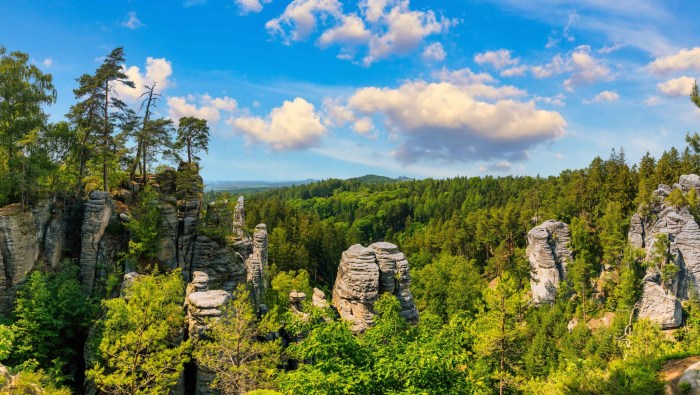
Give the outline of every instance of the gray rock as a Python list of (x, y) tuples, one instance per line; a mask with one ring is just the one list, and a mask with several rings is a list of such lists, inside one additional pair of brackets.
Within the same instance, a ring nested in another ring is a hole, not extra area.
[(255, 306), (260, 305), (263, 301), (267, 286), (267, 281), (266, 276), (268, 261), (268, 239), (267, 228), (265, 224), (260, 224), (256, 226), (253, 237), (253, 247), (252, 254), (246, 260), (247, 281), (252, 287), (252, 296)]
[(643, 294), (640, 307), (639, 316), (646, 318), (658, 324), (664, 329), (677, 327), (682, 324), (682, 311), (680, 302), (676, 296), (667, 292), (661, 285), (651, 282), (643, 282)]
[(40, 254), (38, 234), (34, 216), (31, 211), (22, 211), (20, 205), (11, 205), (0, 209), (0, 269), (0, 312), (6, 313), (11, 310), (16, 288), (23, 283), (27, 275), (34, 267)]
[(527, 236), (528, 244), (526, 251), (532, 270), (531, 280), (532, 298), (534, 304), (549, 303), (554, 302), (560, 281), (565, 280), (567, 263), (573, 260), (572, 254), (568, 247), (570, 240), (570, 234), (568, 226), (562, 222), (548, 220), (529, 231)]
[(410, 291), (410, 278), (409, 265), (404, 256), (395, 245), (388, 243), (376, 243), (367, 248), (357, 244), (352, 246), (342, 254), (337, 276), (333, 291), (333, 302), (341, 317), (351, 323), (353, 331), (360, 332), (373, 324), (374, 313), (373, 306), (380, 293), (386, 292), (394, 294), (400, 302), (402, 308), (401, 315), (409, 322), (417, 322), (418, 315)]
[(687, 383), (690, 389), (690, 390), (684, 394), (693, 395), (700, 395), (700, 362), (696, 362), (696, 363), (687, 368), (679, 380), (677, 384), (677, 388), (679, 390), (682, 383)]
[(700, 176), (693, 174), (688, 175), (681, 175), (679, 179), (679, 184), (684, 192), (688, 192), (692, 189), (696, 189), (696, 192), (700, 192)]
[(101, 249), (104, 252), (105, 245), (101, 244), (102, 238), (109, 223), (113, 212), (113, 203), (108, 197), (107, 193), (103, 191), (92, 191), (89, 195), (89, 199), (86, 203), (81, 233), (81, 244), (80, 263), (81, 281), (83, 289), (86, 293), (92, 293), (97, 273), (97, 264)]
[(197, 237), (191, 252), (191, 262), (190, 267), (193, 272), (196, 271), (205, 272), (209, 278), (209, 289), (223, 289), (232, 292), (240, 284), (245, 283), (246, 279), (246, 266), (240, 256), (234, 252), (233, 248), (221, 245), (216, 241), (204, 236), (197, 236)]
[(156, 253), (157, 259), (171, 269), (174, 269), (178, 267), (177, 253), (178, 249), (177, 245), (178, 239), (178, 227), (179, 223), (177, 210), (175, 206), (166, 202), (159, 203), (160, 208), (159, 229), (159, 238), (157, 242), (157, 251)]
[(317, 288), (313, 289), (312, 301), (312, 305), (318, 308), (324, 309), (329, 307), (329, 306), (325, 293), (321, 290)]
[(243, 238), (247, 237), (245, 231), (245, 202), (243, 196), (239, 196), (234, 210), (233, 225), (234, 235), (239, 238)]

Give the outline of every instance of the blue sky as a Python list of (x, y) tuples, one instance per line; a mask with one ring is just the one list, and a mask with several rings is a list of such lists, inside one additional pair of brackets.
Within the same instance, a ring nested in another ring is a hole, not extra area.
[(104, 55), (119, 45), (125, 47), (127, 73), (137, 82), (138, 90), (120, 89), (120, 97), (135, 106), (142, 85), (156, 80), (164, 97), (159, 110), (165, 117), (196, 116), (207, 119), (212, 129), (210, 152), (202, 161), (205, 180), (288, 180), (358, 176), (370, 173), (417, 178), (517, 174), (556, 174), (564, 169), (585, 167), (596, 154), (607, 158), (611, 149), (624, 146), (629, 160), (635, 162), (647, 151), (657, 155), (672, 146), (684, 147), (685, 132), (700, 130), (700, 113), (687, 99), (689, 88), (700, 72), (700, 3), (692, 1), (620, 0), (487, 0), (475, 1), (363, 0), (356, 2), (333, 0), (248, 0), (96, 1), (0, 1), (0, 43), (9, 49), (28, 52), (40, 68), (53, 74), (60, 97), (51, 111), (53, 120), (61, 119), (72, 103), (76, 76), (94, 71)]

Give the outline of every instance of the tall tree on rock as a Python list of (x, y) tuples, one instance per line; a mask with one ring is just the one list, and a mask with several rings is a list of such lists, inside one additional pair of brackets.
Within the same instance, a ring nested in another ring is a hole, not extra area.
[(153, 118), (154, 112), (161, 98), (160, 94), (156, 92), (157, 83), (153, 81), (153, 85), (144, 85), (145, 92), (140, 96), (143, 100), (141, 104), (141, 108), (144, 112), (141, 128), (136, 132), (135, 136), (137, 143), (137, 152), (130, 170), (130, 176), (133, 180), (137, 167), (140, 167), (141, 173), (144, 177), (147, 173), (149, 163), (156, 154), (168, 152), (172, 148), (172, 144), (173, 121), (163, 118)]
[(135, 89), (135, 84), (129, 80), (124, 71), (123, 65), (125, 60), (124, 55), (123, 48), (120, 47), (113, 50), (106, 58), (103, 63), (96, 71), (95, 79), (100, 85), (104, 96), (103, 109), (103, 118), (102, 139), (100, 143), (100, 148), (102, 159), (102, 165), (103, 187), (104, 191), (109, 191), (108, 172), (109, 162), (112, 157), (115, 150), (112, 137), (116, 117), (112, 117), (110, 113), (110, 107), (119, 112), (125, 112), (127, 105), (113, 94), (117, 86), (121, 84)]
[(195, 153), (202, 150), (208, 153), (209, 129), (206, 120), (200, 119), (193, 117), (184, 117), (179, 119), (179, 126), (177, 132), (177, 139), (174, 147), (179, 150), (185, 149), (187, 156), (187, 160), (188, 164), (191, 164), (192, 160), (199, 160)]

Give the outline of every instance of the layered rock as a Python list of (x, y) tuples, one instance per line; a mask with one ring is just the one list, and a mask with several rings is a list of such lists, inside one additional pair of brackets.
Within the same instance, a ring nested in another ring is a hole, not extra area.
[(652, 260), (658, 236), (662, 234), (666, 235), (669, 241), (669, 251), (673, 262), (679, 270), (675, 277), (663, 283), (661, 273), (664, 263), (649, 268), (643, 282), (643, 293), (640, 302), (639, 316), (650, 319), (665, 328), (682, 326), (682, 314), (681, 301), (687, 300), (691, 289), (698, 289), (700, 277), (700, 227), (686, 207), (669, 206), (665, 201), (673, 189), (680, 189), (684, 194), (693, 189), (697, 192), (700, 188), (700, 178), (696, 175), (683, 175), (673, 187), (661, 184), (652, 194), (652, 203), (645, 211), (646, 215), (637, 212), (632, 218), (628, 237), (632, 245), (646, 250), (646, 260)]
[(246, 259), (247, 281), (251, 286), (252, 290), (251, 295), (256, 307), (262, 304), (267, 286), (267, 281), (265, 275), (267, 271), (268, 259), (268, 239), (267, 228), (265, 224), (260, 224), (256, 226), (253, 236), (253, 247), (252, 254)]
[[(193, 272), (193, 282), (187, 285), (187, 293), (185, 304), (188, 332), (190, 338), (195, 340), (195, 346), (197, 345), (196, 340), (206, 338), (206, 331), (211, 320), (216, 320), (223, 315), (222, 310), (227, 303), (231, 300), (231, 294), (223, 290), (209, 290), (208, 277), (206, 273), (200, 272)], [(195, 375), (194, 390), (194, 394), (199, 395), (207, 395), (213, 393), (210, 386), (215, 377), (213, 373), (206, 370), (201, 367), (195, 363), (194, 370)]]
[[(681, 393), (689, 395), (700, 395), (700, 362), (696, 362), (685, 370), (680, 378), (677, 383), (676, 388), (678, 389), (678, 393)], [(686, 386), (687, 390), (680, 392), (681, 386)]]
[(239, 196), (234, 210), (233, 221), (233, 232), (236, 237), (241, 238), (246, 238), (245, 227), (245, 204), (243, 196)]
[(13, 297), (17, 287), (23, 282), (26, 276), (34, 267), (40, 253), (37, 229), (33, 213), (29, 211), (22, 211), (21, 206), (18, 204), (5, 207), (0, 210), (0, 268), (0, 310), (4, 313), (11, 311)]
[(373, 323), (374, 314), (373, 306), (381, 293), (391, 293), (399, 299), (402, 308), (401, 315), (410, 322), (417, 322), (418, 316), (410, 291), (410, 275), (408, 262), (395, 245), (382, 242), (366, 247), (357, 244), (352, 246), (342, 254), (335, 284), (333, 290), (333, 302), (341, 317), (353, 324), (353, 330), (358, 332), (363, 331)]
[(554, 302), (560, 282), (566, 279), (566, 269), (568, 262), (572, 261), (572, 254), (568, 246), (571, 238), (569, 228), (565, 223), (552, 220), (548, 220), (529, 231), (527, 236), (528, 244), (526, 251), (532, 270), (531, 279), (532, 299), (534, 304), (549, 303)]
[(102, 238), (110, 222), (113, 211), (113, 203), (106, 192), (102, 191), (92, 191), (85, 206), (84, 214), (81, 233), (82, 237), (81, 242), (80, 263), (81, 281), (83, 289), (86, 293), (92, 293), (98, 269), (98, 262), (101, 253), (104, 253), (105, 246), (102, 242)]

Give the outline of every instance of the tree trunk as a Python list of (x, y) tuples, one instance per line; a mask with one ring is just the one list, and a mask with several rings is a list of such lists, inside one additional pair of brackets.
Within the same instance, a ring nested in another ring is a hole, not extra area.
[(105, 80), (105, 92), (104, 115), (103, 145), (103, 188), (105, 192), (109, 192), (108, 177), (108, 162), (109, 140), (109, 128), (108, 111), (109, 89), (109, 80)]

